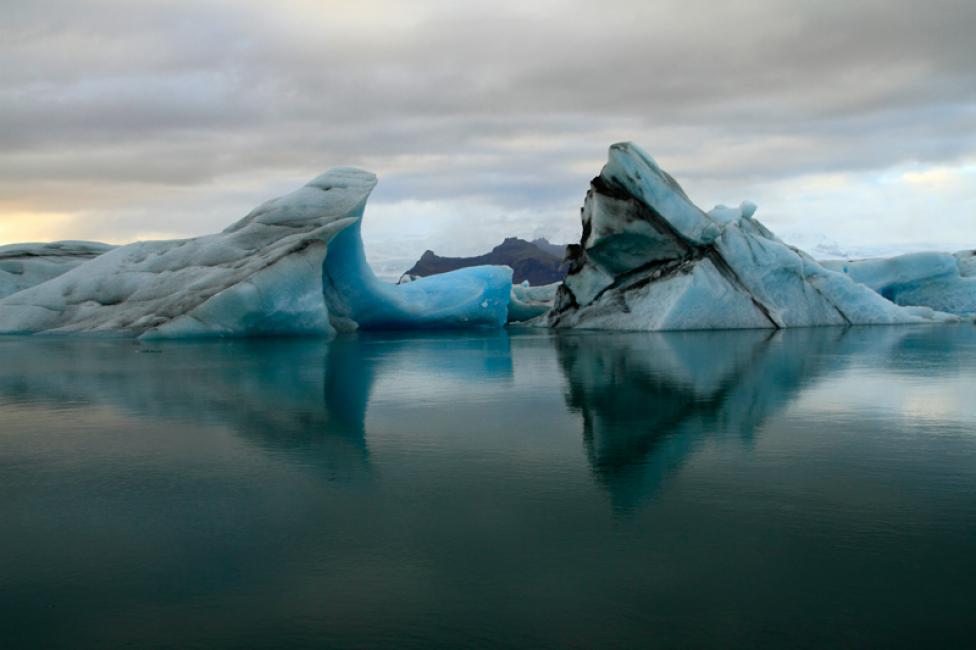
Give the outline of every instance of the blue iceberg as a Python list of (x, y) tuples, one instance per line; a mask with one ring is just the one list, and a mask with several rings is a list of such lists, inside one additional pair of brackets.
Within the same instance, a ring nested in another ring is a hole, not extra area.
[(367, 199), (377, 181), (373, 174), (353, 168), (338, 168), (321, 175), (290, 194), (266, 202), (220, 233), (182, 240), (137, 242), (109, 250), (64, 272), (0, 298), (0, 334), (75, 334), (161, 338), (286, 335), (331, 335), (337, 330), (433, 327), (502, 327), (506, 321), (511, 289), (511, 270), (506, 267), (483, 267), (466, 269), (401, 286), (387, 285), (377, 280), (365, 260), (359, 230)]
[(501, 327), (506, 323), (512, 284), (512, 269), (502, 266), (477, 266), (420, 278), (403, 284), (389, 284), (377, 279), (366, 260), (361, 235), (361, 222), (357, 221), (336, 236), (330, 243), (323, 269), (323, 287), (332, 322), (339, 329), (435, 329), (475, 327)]

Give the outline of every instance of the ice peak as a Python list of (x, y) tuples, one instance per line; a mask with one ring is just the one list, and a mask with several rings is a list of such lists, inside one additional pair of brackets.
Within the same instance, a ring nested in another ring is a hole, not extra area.
[(356, 189), (360, 191), (371, 191), (377, 183), (377, 178), (375, 174), (355, 167), (335, 167), (310, 180), (305, 186), (314, 187), (326, 191), (336, 188), (345, 189)]
[(225, 229), (223, 233), (233, 233), (246, 228), (260, 225), (299, 228), (324, 226), (341, 218), (361, 218), (367, 198), (377, 183), (377, 177), (372, 173), (352, 167), (336, 167), (319, 175), (294, 192), (265, 202), (253, 210), (246, 216)]

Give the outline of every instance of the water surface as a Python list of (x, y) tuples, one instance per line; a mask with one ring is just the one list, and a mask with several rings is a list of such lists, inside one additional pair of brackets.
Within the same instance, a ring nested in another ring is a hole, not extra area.
[(976, 559), (976, 327), (960, 326), (652, 334), (519, 332), (347, 336), (331, 342), (312, 340), (142, 344), (126, 341), (0, 339), (0, 636), (3, 647), (296, 647), (485, 648), (708, 647), (972, 647), (976, 633), (973, 600)]

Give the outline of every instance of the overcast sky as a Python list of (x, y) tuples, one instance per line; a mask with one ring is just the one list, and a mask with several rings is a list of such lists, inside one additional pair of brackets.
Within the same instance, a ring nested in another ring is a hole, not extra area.
[(76, 238), (116, 242), (197, 235), (222, 229), (262, 200), (288, 191), (333, 165), (357, 165), (380, 176), (364, 225), (368, 255), (383, 270), (401, 270), (428, 247), (448, 256), (483, 252), (507, 235), (546, 236), (561, 243), (579, 237), (579, 206), (612, 141), (633, 140), (652, 154), (703, 208), (750, 199), (759, 203), (758, 217), (783, 237), (807, 246), (976, 247), (976, 1), (696, 1), (423, 0), (284, 2), (106, 2), (1, 0), (0, 16), (0, 242)]

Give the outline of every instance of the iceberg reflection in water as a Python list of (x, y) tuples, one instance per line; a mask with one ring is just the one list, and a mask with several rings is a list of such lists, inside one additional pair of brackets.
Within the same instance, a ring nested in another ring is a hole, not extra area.
[(610, 492), (615, 505), (627, 510), (637, 506), (645, 491), (660, 483), (710, 436), (736, 437), (749, 446), (764, 421), (789, 403), (805, 387), (817, 381), (825, 373), (841, 371), (853, 359), (887, 355), (898, 342), (911, 337), (912, 332), (895, 330), (819, 328), (795, 331), (677, 332), (660, 337), (624, 332), (606, 336), (597, 346), (585, 337), (562, 336), (554, 339), (562, 367), (569, 384), (567, 403), (583, 414), (583, 436), (588, 458), (598, 479)]
[(354, 335), (334, 339), (140, 344), (129, 341), (2, 339), (0, 347), (0, 628), (6, 647), (188, 646), (587, 647), (608, 646), (788, 646), (961, 644), (973, 634), (965, 576), (976, 574), (976, 403), (976, 329), (970, 326), (721, 332), (627, 333), (511, 331)]

